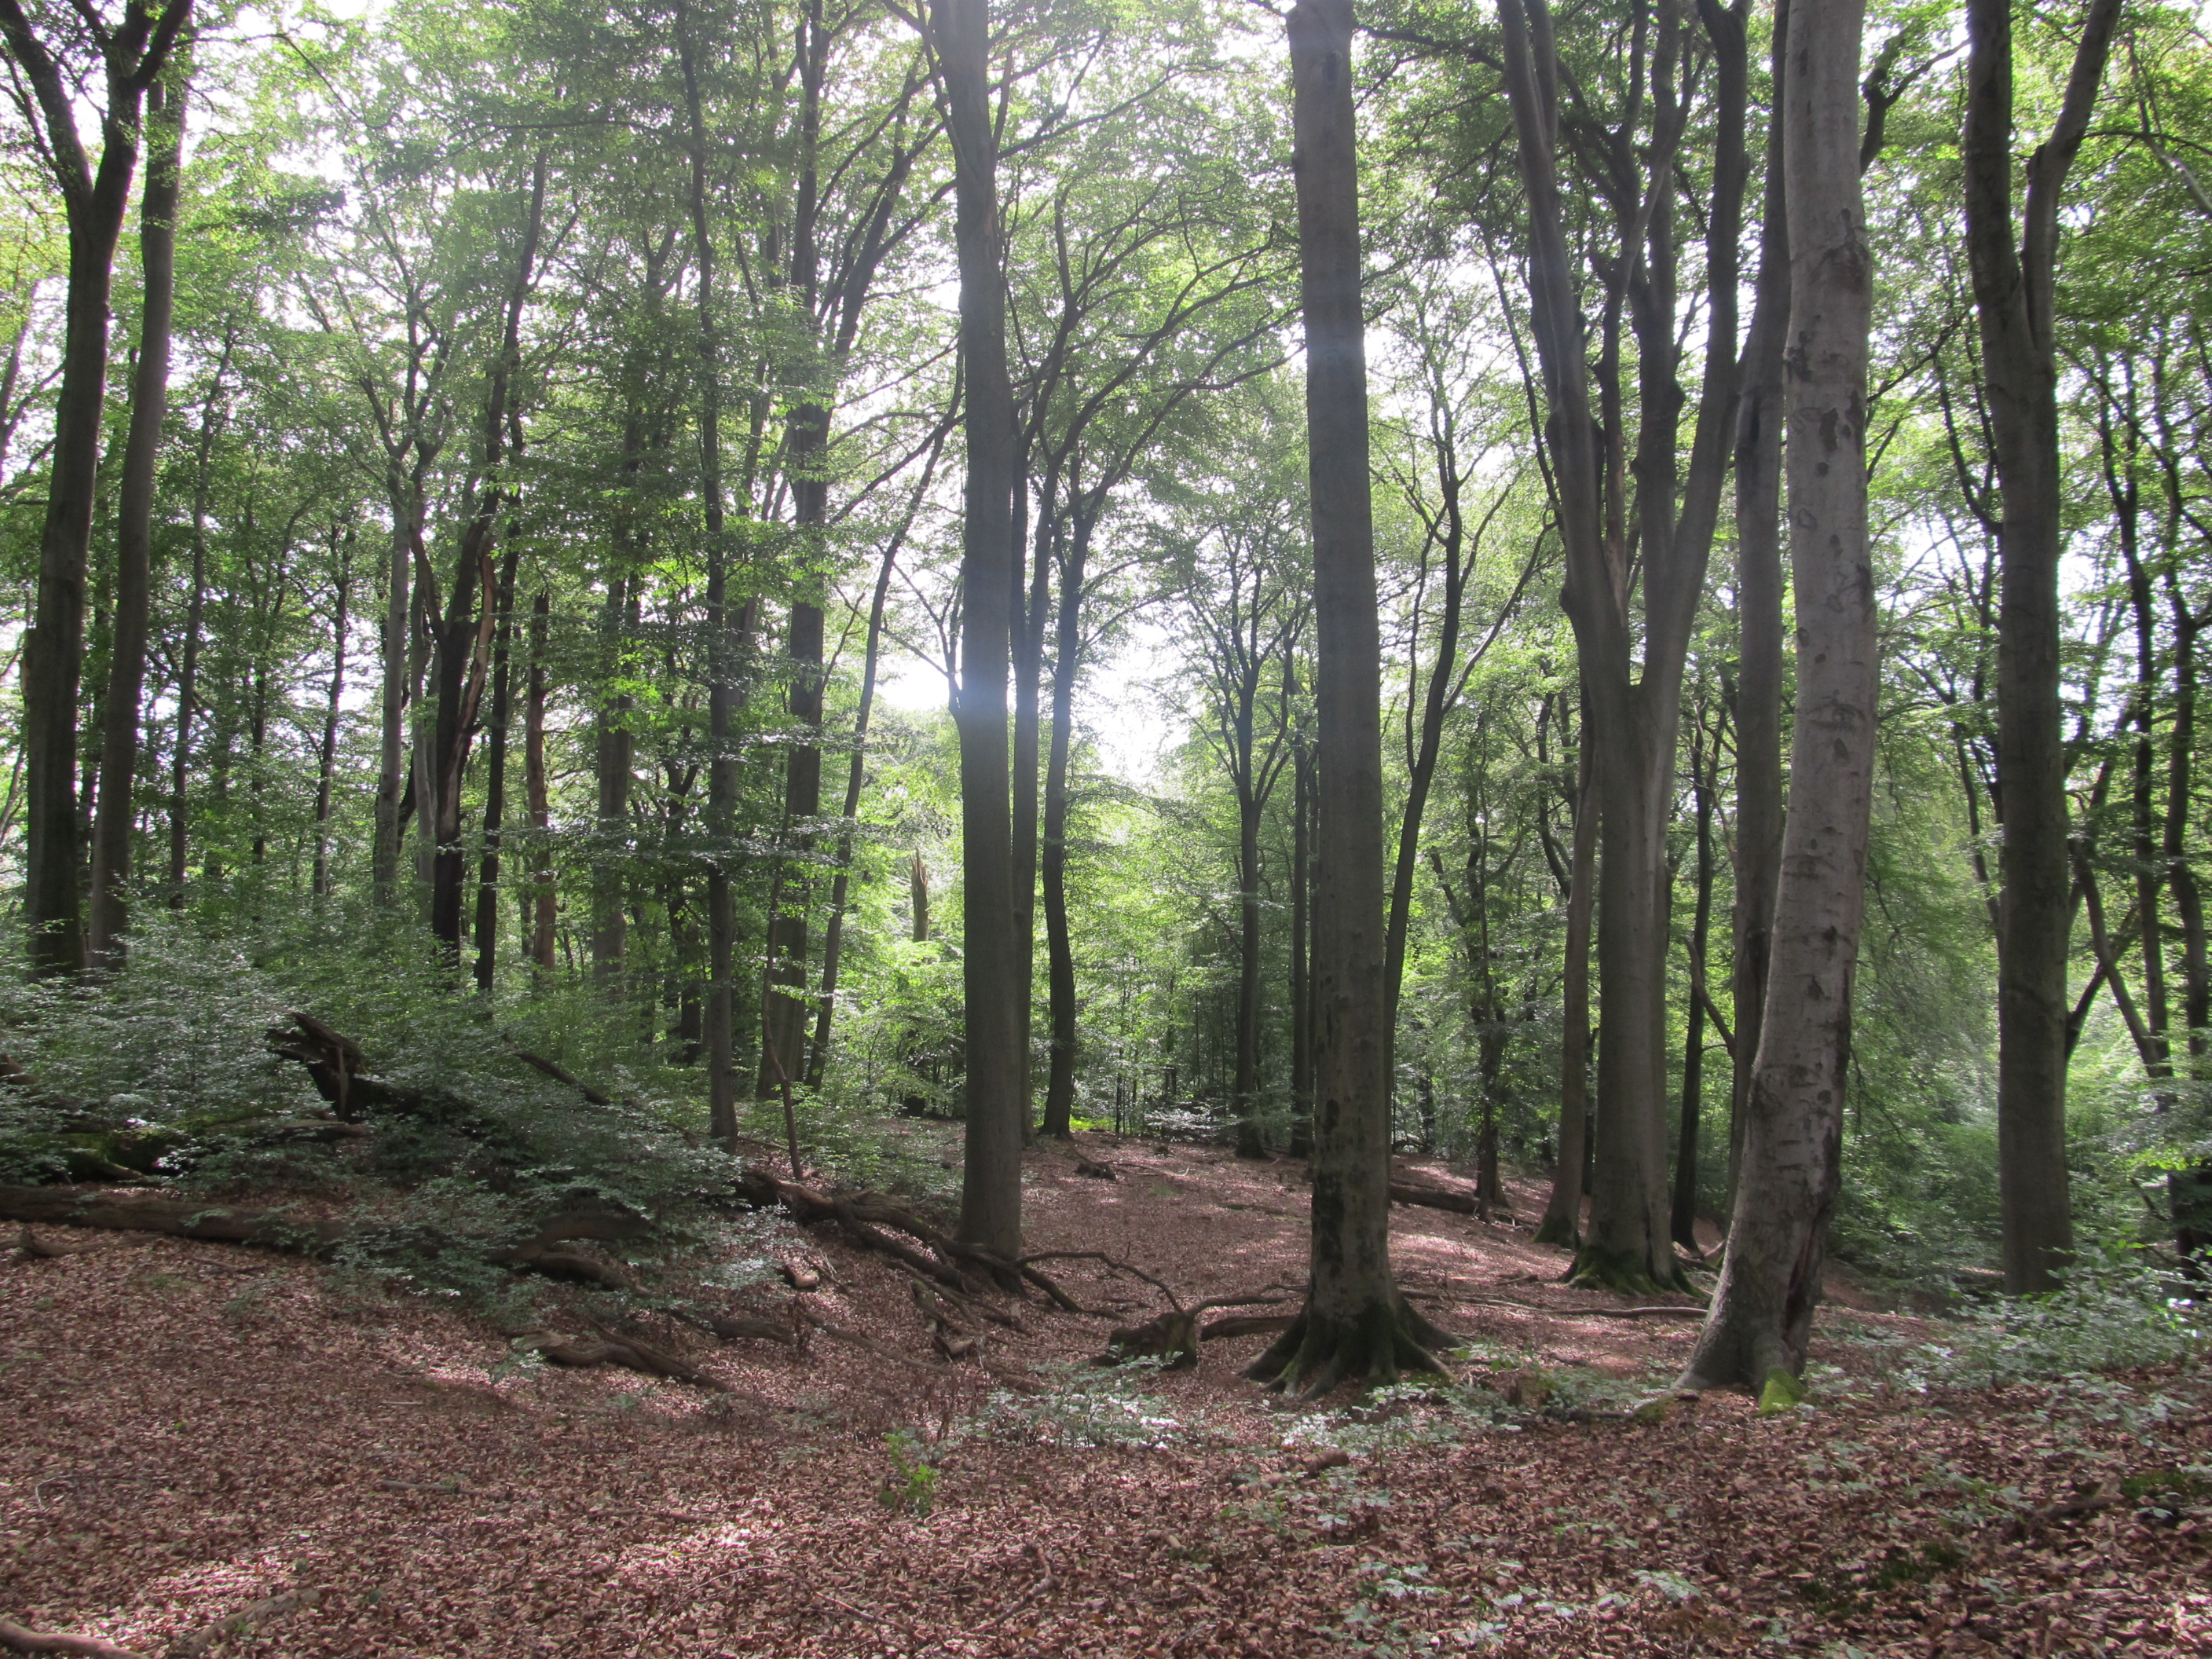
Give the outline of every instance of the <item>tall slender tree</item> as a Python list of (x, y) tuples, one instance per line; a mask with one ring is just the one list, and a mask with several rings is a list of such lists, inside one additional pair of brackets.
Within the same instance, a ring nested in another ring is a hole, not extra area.
[(1347, 1377), (1393, 1379), (1407, 1370), (1437, 1370), (1428, 1346), (1442, 1337), (1399, 1293), (1389, 1255), (1390, 1079), (1386, 975), (1380, 688), (1382, 664), (1371, 506), (1351, 0), (1300, 0), (1288, 16), (1302, 303), (1305, 330), (1308, 463), (1315, 578), (1319, 791), (1316, 831), (1319, 866), (1315, 914), (1315, 1086), (1310, 1279), (1306, 1299), (1293, 1323), (1249, 1369), (1254, 1377), (1316, 1397)]
[(1794, 1400), (1820, 1292), (1826, 1229), (1838, 1190), (1854, 978), (1863, 910), (1875, 760), (1879, 656), (1875, 578), (1867, 524), (1867, 361), (1874, 286), (1857, 162), (1862, 0), (1796, 7), (1784, 81), (1785, 189), (1792, 267), (1787, 452), (1790, 553), (1797, 623), (1797, 687), (1789, 803), (1760, 1047), (1745, 1125), (1741, 1168), (1721, 1280), (1684, 1382), (1692, 1388), (1747, 1383), (1768, 1399)]
[(2004, 826), (1998, 941), (1998, 1128), (2005, 1282), (2013, 1294), (2051, 1289), (2073, 1243), (2066, 1148), (2067, 962), (2071, 930), (2066, 742), (2061, 700), (2060, 559), (2063, 543), (2054, 322), (2061, 196), (2094, 111), (2122, 0), (2088, 0), (2057, 125), (2028, 161), (2024, 218), (2015, 226), (2011, 0), (1969, 0), (1967, 94), (1962, 145), (1966, 240), (1979, 330), (1991, 443), (2002, 503), (1997, 646), (1998, 771)]

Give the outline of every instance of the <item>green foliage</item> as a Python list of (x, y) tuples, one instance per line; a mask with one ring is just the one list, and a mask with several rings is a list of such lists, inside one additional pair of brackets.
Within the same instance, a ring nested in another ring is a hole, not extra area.
[(2203, 1303), (2182, 1297), (2173, 1279), (2150, 1267), (2139, 1251), (2088, 1251), (2067, 1273), (2063, 1288), (2048, 1295), (1972, 1307), (1965, 1310), (1955, 1336), (1947, 1342), (1917, 1346), (1901, 1360), (1893, 1376), (1904, 1387), (1982, 1386), (2061, 1377), (2073, 1378), (2189, 1358), (2205, 1352), (2212, 1329)]
[(918, 1520), (927, 1518), (933, 1505), (939, 1471), (927, 1459), (925, 1447), (911, 1430), (899, 1429), (885, 1434), (884, 1442), (891, 1466), (891, 1474), (876, 1494), (878, 1502), (888, 1509)]
[(1045, 1386), (1037, 1393), (994, 1389), (979, 1413), (955, 1425), (945, 1443), (953, 1446), (965, 1438), (1084, 1449), (1158, 1449), (1188, 1438), (1194, 1431), (1174, 1415), (1170, 1406), (1145, 1387), (1163, 1368), (1160, 1359), (1145, 1356), (1101, 1367), (1059, 1361), (1037, 1368)]

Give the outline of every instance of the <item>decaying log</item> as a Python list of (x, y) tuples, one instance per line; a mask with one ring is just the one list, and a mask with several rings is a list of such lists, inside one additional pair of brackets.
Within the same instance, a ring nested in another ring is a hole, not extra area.
[(1118, 1328), (1109, 1336), (1109, 1349), (1094, 1363), (1110, 1364), (1133, 1358), (1155, 1357), (1167, 1359), (1169, 1369), (1185, 1369), (1197, 1364), (1200, 1340), (1288, 1328), (1291, 1319), (1234, 1318), (1216, 1322), (1200, 1332), (1198, 1318), (1210, 1310), (1226, 1307), (1279, 1305), (1287, 1299), (1272, 1292), (1285, 1287), (1273, 1285), (1252, 1293), (1204, 1300), (1186, 1310), (1180, 1305), (1140, 1325)]
[(726, 1385), (699, 1370), (686, 1361), (635, 1336), (617, 1336), (602, 1329), (595, 1338), (565, 1339), (542, 1334), (519, 1340), (519, 1346), (540, 1354), (554, 1364), (571, 1368), (591, 1368), (610, 1364), (648, 1375), (675, 1380), (717, 1392), (727, 1392)]
[(1079, 1176), (1109, 1181), (1118, 1181), (1118, 1173), (1113, 1166), (1103, 1162), (1085, 1158), (1078, 1158), (1075, 1165), (1075, 1171)]
[(557, 1064), (527, 1049), (517, 1047), (514, 1051), (515, 1057), (541, 1073), (574, 1090), (590, 1104), (605, 1107), (617, 1104), (614, 1098), (570, 1073)]
[(1478, 1213), (1478, 1200), (1473, 1196), (1448, 1189), (1425, 1185), (1392, 1181), (1389, 1188), (1390, 1200), (1395, 1203), (1437, 1208), (1455, 1213), (1471, 1215)]
[(0, 1186), (0, 1218), (25, 1223), (149, 1232), (189, 1239), (253, 1245), (309, 1255), (325, 1254), (347, 1233), (345, 1224), (289, 1215), (284, 1210), (258, 1210), (213, 1205), (151, 1194), (117, 1193), (102, 1188), (75, 1186), (29, 1187)]
[(107, 1642), (100, 1638), (33, 1631), (9, 1620), (0, 1620), (0, 1646), (14, 1651), (31, 1655), (62, 1655), (82, 1656), (86, 1659), (151, 1659), (149, 1656)]
[(302, 1607), (315, 1607), (320, 1601), (321, 1590), (311, 1588), (285, 1593), (259, 1601), (175, 1639), (168, 1648), (167, 1659), (202, 1659), (218, 1640), (251, 1632), (266, 1620)]

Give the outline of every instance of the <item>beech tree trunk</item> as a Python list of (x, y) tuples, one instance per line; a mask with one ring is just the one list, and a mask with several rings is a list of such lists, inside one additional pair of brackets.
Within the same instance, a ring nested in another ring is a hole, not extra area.
[(1316, 1397), (1347, 1377), (1393, 1380), (1405, 1370), (1437, 1370), (1428, 1347), (1442, 1335), (1407, 1304), (1396, 1287), (1389, 1250), (1390, 1115), (1380, 707), (1381, 654), (1373, 544), (1350, 0), (1300, 0), (1288, 17), (1302, 299), (1307, 363), (1306, 411), (1314, 562), (1319, 765), (1326, 785), (1318, 799), (1319, 883), (1316, 908), (1316, 1080), (1310, 1281), (1306, 1301), (1293, 1323), (1250, 1369), (1255, 1377)]
[[(1292, 739), (1293, 792), (1290, 919), (1291, 988), (1291, 1080), (1292, 1118), (1288, 1152), (1294, 1158), (1310, 1158), (1312, 1149), (1313, 1073), (1312, 1057), (1310, 902), (1312, 888), (1311, 831), (1314, 764), (1294, 678), (1288, 694), (1297, 726)], [(1297, 660), (1293, 653), (1287, 672), (1295, 676)]]
[(2060, 198), (2095, 103), (2121, 0), (2089, 0), (2057, 127), (2029, 161), (2024, 229), (2016, 246), (2013, 183), (2014, 130), (2010, 0), (1967, 0), (1967, 100), (1962, 142), (1967, 247), (1979, 330), (1991, 447), (2002, 501), (1997, 671), (1998, 769), (2004, 823), (1999, 925), (1999, 1166), (2006, 1288), (2014, 1295), (2051, 1289), (2069, 1256), (2073, 1237), (2065, 1153), (2067, 962), (2071, 919), (2065, 740), (2061, 702), (2061, 489), (2053, 310)]
[(176, 0), (161, 13), (129, 6), (118, 25), (91, 24), (101, 62), (100, 154), (95, 167), (78, 136), (77, 110), (90, 96), (57, 58), (17, 0), (0, 0), (0, 40), (35, 112), (38, 146), (64, 200), (69, 250), (64, 331), (31, 635), (24, 643), (21, 687), (26, 810), (22, 908), (32, 970), (40, 974), (69, 973), (83, 966), (85, 949), (77, 759), (88, 567), (103, 425), (113, 258), (138, 158), (142, 104), (190, 17), (190, 0)]
[(1073, 696), (1082, 662), (1081, 613), (1091, 537), (1104, 501), (1086, 500), (1078, 507), (1066, 565), (1060, 574), (1050, 719), (1050, 736), (1044, 788), (1042, 873), (1047, 935), (1050, 1053), (1042, 1133), (1062, 1139), (1070, 1137), (1078, 1039), (1077, 994), (1066, 889), (1068, 790)]
[[(1741, 1156), (1741, 1137), (1759, 1040), (1784, 822), (1781, 728), (1784, 644), (1781, 502), (1784, 370), (1791, 276), (1784, 193), (1785, 130), (1778, 91), (1770, 117), (1760, 242), (1752, 318), (1744, 349), (1735, 460), (1738, 660), (1735, 703), (1736, 739), (1732, 990), (1735, 1045), (1732, 1063), (1726, 1213), (1732, 1214)], [(1774, 87), (1784, 84), (1790, 0), (1776, 0), (1771, 63)]]
[(183, 908), (188, 871), (190, 763), (193, 722), (198, 711), (198, 677), (207, 580), (206, 532), (211, 481), (211, 451), (217, 423), (216, 403), (236, 337), (228, 336), (203, 409), (197, 445), (197, 462), (191, 526), (191, 573), (177, 690), (177, 726), (171, 762), (169, 817), (168, 903), (173, 909)]
[(959, 738), (963, 830), (965, 1156), (958, 1237), (1009, 1260), (1019, 1255), (1021, 1237), (1020, 1158), (1026, 1115), (1015, 918), (1007, 720), (1007, 685), (1017, 574), (1012, 517), (1016, 452), (1013, 403), (1006, 362), (1005, 303), (988, 60), (988, 0), (933, 0), (931, 12), (944, 78), (955, 169), (956, 232), (960, 283), (960, 355), (965, 388), (966, 475), (963, 535), (961, 678), (955, 717)]
[(1695, 854), (1692, 921), (1688, 944), (1692, 991), (1687, 1012), (1675, 1170), (1669, 1217), (1670, 1237), (1693, 1255), (1702, 1255), (1695, 1234), (1706, 1014), (1705, 992), (1714, 875), (1713, 820), (1718, 782), (1719, 733), (1715, 732), (1710, 757), (1706, 750), (1702, 705), (1692, 736), (1692, 776), (1695, 822)]
[(117, 572), (96, 813), (92, 837), (89, 956), (96, 966), (120, 966), (127, 920), (141, 717), (150, 606), (152, 520), (155, 475), (167, 402), (173, 305), (175, 225), (180, 192), (180, 163), (188, 72), (150, 86), (144, 103), (149, 156), (141, 204), (142, 318), (117, 509)]
[(1590, 944), (1595, 908), (1598, 819), (1595, 776), (1596, 759), (1591, 731), (1586, 720), (1582, 726), (1569, 869), (1562, 975), (1563, 1030), (1559, 1127), (1557, 1140), (1557, 1166), (1545, 1213), (1535, 1233), (1535, 1242), (1573, 1249), (1579, 1247), (1585, 1171), (1589, 1156), (1589, 996)]
[(514, 599), (519, 559), (519, 548), (512, 538), (501, 563), (495, 606), (497, 621), (491, 673), (493, 701), (485, 731), (485, 796), (483, 811), (483, 836), (476, 896), (474, 979), (479, 992), (488, 995), (493, 988), (496, 968), (507, 763), (513, 700)]
[(556, 895), (553, 865), (549, 784), (545, 750), (545, 718), (549, 686), (547, 652), (550, 611), (550, 590), (541, 586), (533, 599), (528, 632), (529, 659), (525, 706), (525, 771), (526, 806), (532, 831), (531, 848), (532, 864), (527, 901), (530, 917), (528, 954), (539, 969), (550, 970), (555, 966)]
[(679, 0), (675, 11), (675, 36), (685, 92), (688, 122), (688, 207), (692, 234), (700, 402), (697, 428), (707, 572), (705, 605), (708, 671), (708, 788), (705, 828), (711, 844), (708, 860), (708, 981), (703, 1015), (711, 1133), (733, 1151), (738, 1129), (736, 1113), (734, 969), (735, 915), (729, 862), (732, 857), (738, 778), (732, 747), (737, 702), (730, 635), (748, 631), (743, 606), (738, 607), (738, 627), (731, 629), (730, 552), (725, 532), (720, 422), (721, 352), (715, 306), (715, 252), (708, 219), (707, 172), (708, 144), (688, 3)]
[(1794, 13), (1784, 77), (1785, 185), (1792, 261), (1787, 471), (1798, 651), (1790, 789), (1761, 1042), (1746, 1123), (1740, 1183), (1720, 1284), (1684, 1382), (1689, 1387), (1747, 1383), (1771, 1401), (1794, 1401), (1820, 1289), (1826, 1231), (1838, 1188), (1843, 1106), (1848, 1079), (1852, 981), (1861, 928), (1875, 747), (1879, 640), (1866, 514), (1866, 379), (1872, 283), (1858, 168), (1858, 68), (1863, 0), (1838, 0)]
[[(620, 985), (627, 947), (626, 894), (622, 864), (629, 842), (631, 789), (635, 763), (635, 738), (626, 720), (633, 702), (627, 692), (617, 692), (601, 704), (595, 724), (595, 820), (598, 834), (592, 881), (593, 915), (592, 951), (593, 977), (603, 987)], [(622, 640), (635, 635), (639, 618), (635, 580), (625, 568), (611, 580), (605, 605), (603, 630), (611, 650), (619, 651)]]
[(344, 685), (350, 619), (349, 606), (353, 580), (352, 555), (356, 532), (349, 526), (339, 542), (332, 634), (333, 664), (319, 752), (313, 854), (310, 891), (318, 899), (331, 894), (329, 854), (329, 822), (332, 805), (337, 739)]

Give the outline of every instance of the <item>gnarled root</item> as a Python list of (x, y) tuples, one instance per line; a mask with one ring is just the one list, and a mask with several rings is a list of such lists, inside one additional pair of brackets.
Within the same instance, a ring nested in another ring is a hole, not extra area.
[(1577, 1288), (1610, 1290), (1623, 1295), (1640, 1295), (1667, 1291), (1686, 1291), (1688, 1288), (1679, 1267), (1673, 1262), (1670, 1254), (1661, 1267), (1645, 1258), (1628, 1253), (1608, 1251), (1586, 1243), (1579, 1249), (1565, 1281)]
[(1394, 1291), (1388, 1300), (1376, 1300), (1349, 1319), (1317, 1316), (1310, 1303), (1291, 1324), (1244, 1373), (1249, 1378), (1306, 1400), (1319, 1399), (1348, 1379), (1366, 1386), (1395, 1382), (1407, 1373), (1443, 1374), (1443, 1369), (1431, 1350), (1449, 1346), (1455, 1340), (1431, 1322)]

